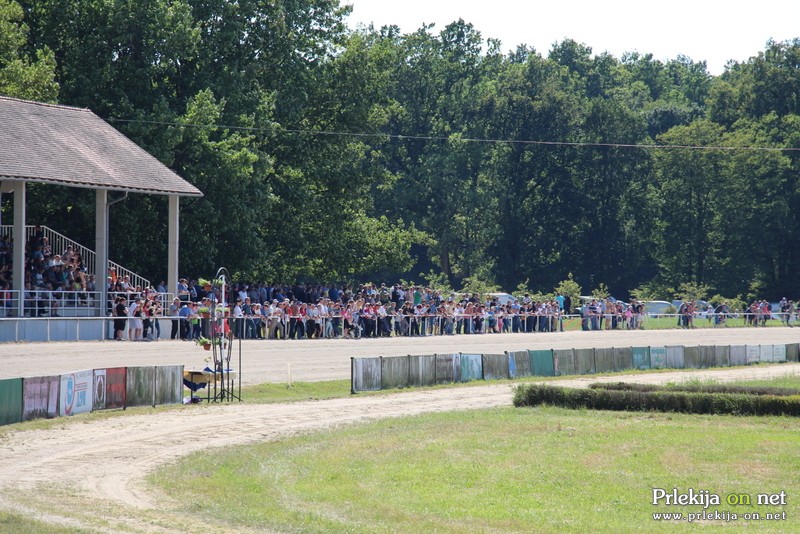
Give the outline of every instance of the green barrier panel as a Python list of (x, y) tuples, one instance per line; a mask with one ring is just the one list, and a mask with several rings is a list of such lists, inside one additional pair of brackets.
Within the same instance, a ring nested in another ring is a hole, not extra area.
[(662, 346), (655, 347), (651, 346), (650, 348), (651, 364), (652, 369), (662, 369), (666, 367), (666, 347), (660, 347)]
[[(155, 384), (154, 401), (156, 405), (161, 405), (178, 404), (182, 403), (183, 383), (183, 366), (157, 366), (155, 369)], [(228, 382), (227, 387), (232, 388), (234, 383)]]
[(460, 370), (461, 372), (460, 354), (435, 354), (436, 370), (436, 384), (444, 384), (457, 382), (461, 381)]
[(0, 380), (0, 425), (17, 423), (22, 421), (23, 413), (23, 378), (13, 378)]
[(126, 406), (150, 406), (154, 405), (155, 367), (151, 366), (147, 367), (127, 367), (126, 402)]
[(58, 400), (60, 380), (60, 376), (49, 376), (45, 377), (23, 378), (23, 420), (30, 420), (38, 418), (53, 418), (58, 416)]
[(387, 357), (381, 358), (381, 389), (393, 389), (406, 387), (409, 385), (410, 367), (410, 359), (407, 355), (403, 357)]
[(528, 350), (532, 371), (534, 376), (555, 376), (555, 371), (554, 367), (553, 354), (552, 350)]
[(717, 367), (730, 366), (730, 346), (724, 345), (726, 346), (714, 346), (714, 365)]
[(554, 349), (553, 354), (555, 375), (557, 376), (572, 375), (577, 374), (573, 349)]
[(780, 344), (782, 345), (773, 345), (773, 362), (787, 362), (787, 349), (786, 345)]
[(596, 374), (595, 357), (595, 349), (591, 348), (585, 348), (583, 349), (574, 349), (575, 366), (577, 374)]
[(631, 347), (614, 347), (614, 365), (615, 371), (620, 371), (634, 368), (633, 367), (632, 351)]
[(666, 346), (666, 367), (671, 368), (680, 369), (684, 368), (684, 346)]
[(482, 355), (478, 354), (466, 354), (462, 353), (460, 356), (461, 366), (461, 381), (465, 382), (483, 379)]
[(754, 364), (760, 361), (760, 345), (746, 345), (746, 364)]
[(689, 369), (697, 369), (703, 367), (701, 359), (699, 347), (695, 346), (685, 346), (683, 351), (684, 353), (684, 368)]
[(650, 347), (648, 346), (646, 347), (632, 347), (632, 358), (633, 368), (643, 370), (650, 369), (651, 365)]
[(421, 355), (413, 356), (408, 356), (409, 362), (409, 377), (408, 384), (411, 386), (433, 386), (436, 382), (436, 360), (435, 355)]
[(615, 348), (595, 348), (594, 351), (595, 369), (597, 373), (613, 372), (617, 370), (615, 364)]
[(747, 364), (747, 355), (746, 346), (742, 345), (734, 345), (729, 347), (730, 365), (733, 366), (739, 366)]
[(793, 362), (797, 362), (800, 357), (800, 343), (792, 343), (786, 345), (787, 361)]
[(774, 361), (773, 356), (773, 345), (760, 345), (759, 358), (760, 362), (770, 363)]
[(509, 377), (513, 378), (531, 376), (531, 364), (527, 350), (523, 351), (507, 352), (509, 360)]
[(483, 354), (482, 365), (485, 380), (502, 379), (509, 379), (509, 362), (506, 354)]
[[(381, 389), (381, 359), (376, 357), (370, 358), (351, 358), (351, 391), (355, 393), (359, 391), (376, 391)], [(130, 377), (128, 381), (129, 386), (128, 391), (128, 395), (130, 398)], [(128, 370), (129, 376), (131, 368)]]
[(698, 350), (700, 362), (700, 366), (704, 368), (710, 368), (716, 366), (716, 361), (715, 346), (699, 346)]

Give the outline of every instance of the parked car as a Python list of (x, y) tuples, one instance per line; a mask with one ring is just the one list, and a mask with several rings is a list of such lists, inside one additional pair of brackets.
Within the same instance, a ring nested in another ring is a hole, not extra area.
[(668, 313), (668, 309), (675, 306), (669, 302), (665, 301), (654, 300), (652, 301), (644, 301), (645, 311), (646, 315), (662, 315)]
[(516, 299), (513, 295), (506, 293), (499, 292), (501, 293), (490, 293), (486, 294), (486, 299), (492, 301), (492, 300), (496, 301), (498, 305), (504, 305), (512, 302)]

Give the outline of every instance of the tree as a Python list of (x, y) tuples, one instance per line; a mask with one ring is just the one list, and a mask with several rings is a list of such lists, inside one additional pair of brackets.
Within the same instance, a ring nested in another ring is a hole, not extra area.
[(20, 4), (13, 0), (0, 0), (0, 94), (7, 96), (30, 100), (46, 102), (56, 102), (59, 88), (55, 80), (55, 72), (56, 66), (54, 52), (48, 47), (31, 47), (29, 40), (29, 28), (23, 21), (24, 12)]

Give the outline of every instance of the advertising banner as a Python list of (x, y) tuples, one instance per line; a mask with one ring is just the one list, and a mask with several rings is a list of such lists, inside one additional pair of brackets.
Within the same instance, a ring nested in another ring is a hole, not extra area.
[(461, 372), (460, 353), (454, 354), (435, 354), (436, 370), (436, 384), (444, 384), (457, 382), (461, 382)]
[(414, 355), (408, 356), (409, 362), (409, 386), (430, 386), (436, 384), (436, 360), (435, 355)]
[(363, 391), (376, 391), (381, 389), (381, 359), (376, 357), (371, 358), (353, 358), (351, 372), (352, 392)]
[(155, 370), (155, 404), (159, 405), (180, 404), (182, 401), (183, 385), (183, 366), (172, 365), (174, 366), (158, 366)]
[(72, 373), (61, 375), (59, 402), (59, 415), (66, 416), (82, 413), (90, 412), (93, 404), (93, 396), (92, 391), (94, 374), (93, 370), (85, 370)]
[(555, 376), (555, 371), (552, 350), (548, 349), (546, 350), (529, 350), (529, 357), (530, 357), (533, 375), (538, 376)]
[(0, 380), (0, 425), (17, 423), (22, 421), (23, 409), (23, 382), (22, 378), (13, 378)]
[(105, 369), (94, 369), (93, 392), (93, 410), (102, 410), (106, 408), (106, 384), (107, 382)]
[(154, 405), (155, 367), (151, 366), (145, 367), (127, 367), (126, 394), (126, 406), (150, 406)]
[(53, 418), (58, 416), (58, 403), (60, 376), (54, 376), (27, 378), (23, 378), (23, 420), (30, 420), (40, 418)]
[[(528, 352), (527, 350), (521, 351), (508, 352), (509, 362), (509, 374), (510, 378), (531, 376), (531, 365)], [(512, 359), (513, 361), (513, 374), (512, 371)]]
[(105, 406), (107, 409), (118, 408), (124, 408), (126, 404), (127, 376), (127, 370), (124, 366), (117, 368), (109, 368), (105, 369), (105, 377), (106, 381), (105, 386)]
[(651, 366), (654, 369), (661, 369), (666, 367), (666, 347), (660, 346), (655, 347), (651, 346), (650, 348)]
[(482, 363), (484, 378), (485, 380), (508, 379), (509, 377), (509, 362), (506, 354), (484, 354)]
[(632, 360), (634, 369), (638, 369), (643, 370), (650, 369), (651, 365), (650, 348), (649, 346), (645, 347), (632, 347)]
[(384, 357), (381, 361), (381, 389), (391, 389), (407, 387), (409, 384), (409, 373), (410, 357), (404, 356), (402, 357)]
[(462, 353), (460, 357), (461, 367), (461, 382), (467, 382), (477, 380), (481, 380), (483, 377), (482, 358), (482, 354), (466, 354)]

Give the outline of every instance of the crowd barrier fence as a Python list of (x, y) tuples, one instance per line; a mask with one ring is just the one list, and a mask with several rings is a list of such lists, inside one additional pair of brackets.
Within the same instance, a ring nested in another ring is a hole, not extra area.
[(126, 367), (81, 370), (60, 375), (4, 379), (0, 380), (0, 425), (9, 424), (41, 418), (53, 418), (59, 416), (67, 416), (99, 410), (137, 406), (176, 404), (183, 402), (183, 366)]
[(782, 345), (662, 346), (531, 350), (523, 351), (508, 351), (503, 354), (467, 354), (463, 353), (371, 358), (351, 358), (351, 393), (394, 388), (428, 386), (436, 384), (464, 382), (478, 379), (493, 380), (535, 376), (557, 376), (595, 374), (637, 369), (641, 370), (670, 368), (681, 369), (739, 366), (758, 363), (798, 362), (800, 358), (800, 342)]

